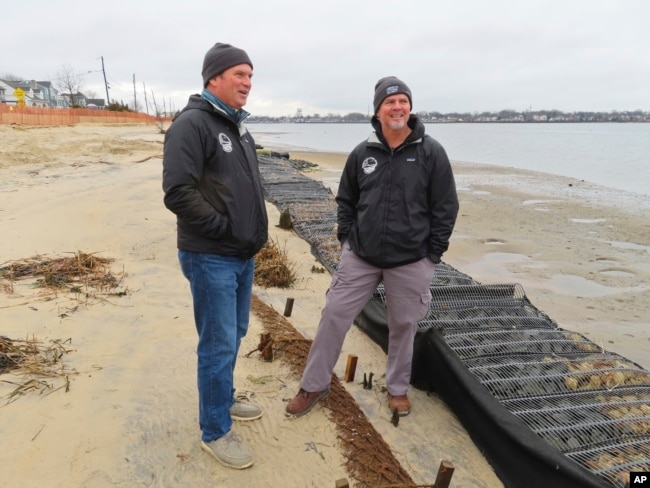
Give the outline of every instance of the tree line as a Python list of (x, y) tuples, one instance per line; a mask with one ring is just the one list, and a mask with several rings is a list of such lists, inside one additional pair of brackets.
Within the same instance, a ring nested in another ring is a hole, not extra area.
[[(416, 112), (423, 122), (430, 123), (448, 123), (452, 122), (479, 123), (493, 122), (500, 123), (535, 122), (650, 122), (650, 112), (640, 110), (628, 111), (594, 112), (586, 111), (566, 112), (558, 110), (550, 110), (528, 111), (503, 110), (496, 112), (457, 112), (443, 113), (435, 111), (424, 111)], [(366, 123), (370, 121), (372, 115), (354, 112), (343, 115), (335, 114), (319, 115), (321, 114), (305, 115), (299, 110), (295, 115), (274, 117), (261, 115), (252, 115), (248, 118), (248, 122), (261, 123), (281, 123), (285, 122), (300, 123)]]

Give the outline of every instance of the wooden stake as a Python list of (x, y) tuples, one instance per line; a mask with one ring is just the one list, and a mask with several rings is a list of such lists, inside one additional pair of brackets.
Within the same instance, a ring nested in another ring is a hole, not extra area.
[(273, 342), (270, 333), (262, 333), (261, 336), (259, 348), (261, 351), (261, 356), (263, 360), (268, 361), (273, 361), (273, 347), (272, 349)]
[(344, 379), (347, 383), (354, 381), (358, 357), (355, 355), (350, 354), (348, 356), (345, 374), (344, 375)]
[(347, 479), (340, 479), (335, 481), (335, 488), (349, 488), (349, 483)]
[(286, 317), (290, 317), (291, 315), (294, 302), (294, 298), (287, 298), (285, 306), (284, 315)]
[(453, 465), (450, 461), (445, 461), (443, 460), (440, 465), (439, 469), (434, 486), (436, 488), (448, 488), (450, 484), (453, 473), (455, 469)]

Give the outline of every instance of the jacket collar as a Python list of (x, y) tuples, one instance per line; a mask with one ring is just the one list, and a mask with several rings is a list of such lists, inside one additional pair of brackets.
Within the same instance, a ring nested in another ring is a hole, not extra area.
[(214, 108), (224, 114), (229, 119), (239, 126), (250, 114), (243, 109), (236, 110), (227, 105), (220, 99), (208, 90), (204, 88), (201, 94), (201, 98), (211, 103)]
[[(410, 114), (407, 124), (411, 128), (411, 132), (403, 143), (398, 147), (402, 147), (411, 143), (420, 142), (424, 136), (425, 132), (424, 124), (421, 121), (416, 115)], [(390, 151), (390, 148), (383, 135), (380, 122), (376, 115), (374, 115), (371, 120), (371, 124), (375, 131), (370, 134), (367, 143), (380, 144), (386, 149)]]

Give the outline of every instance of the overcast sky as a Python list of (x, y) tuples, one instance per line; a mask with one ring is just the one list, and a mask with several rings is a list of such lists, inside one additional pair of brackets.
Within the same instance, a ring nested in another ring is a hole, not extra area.
[(245, 109), (256, 115), (294, 115), (299, 107), (306, 114), (371, 112), (374, 83), (383, 76), (396, 75), (409, 85), (413, 93), (413, 110), (448, 112), (557, 109), (567, 111), (650, 110), (650, 0), (366, 0), (237, 0), (221, 1), (175, 0), (113, 0), (109, 1), (33, 0), (28, 2), (6, 1), (0, 11), (0, 77), (11, 75), (25, 79), (54, 80), (66, 64), (83, 76), (82, 91), (106, 99), (101, 60), (103, 56), (110, 98), (132, 105), (134, 97), (133, 75), (138, 103), (144, 107), (145, 86), (150, 109), (152, 96), (176, 110), (184, 106), (190, 94), (201, 92), (201, 66), (205, 52), (216, 42), (228, 42), (247, 51), (254, 65), (253, 89)]

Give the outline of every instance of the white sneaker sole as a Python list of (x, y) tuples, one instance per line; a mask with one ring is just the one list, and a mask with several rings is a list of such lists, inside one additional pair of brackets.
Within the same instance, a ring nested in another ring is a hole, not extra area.
[(249, 417), (238, 416), (231, 413), (231, 416), (232, 420), (243, 421), (250, 421), (260, 419), (263, 415), (263, 413), (258, 414), (257, 416)]
[(253, 465), (253, 461), (243, 464), (238, 465), (229, 463), (226, 461), (218, 457), (216, 453), (203, 441), (201, 441), (201, 446), (202, 450), (206, 452), (212, 456), (216, 460), (223, 465), (229, 468), (236, 469), (245, 469), (250, 467)]

